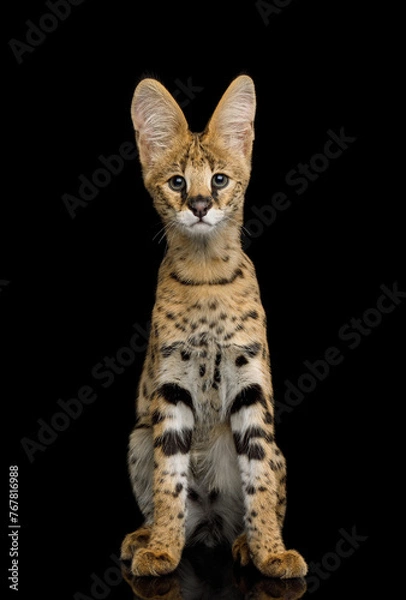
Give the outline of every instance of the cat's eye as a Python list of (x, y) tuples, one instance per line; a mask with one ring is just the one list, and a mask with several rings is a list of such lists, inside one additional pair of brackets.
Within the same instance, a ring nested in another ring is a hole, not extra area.
[(216, 188), (217, 189), (223, 188), (228, 184), (229, 180), (227, 176), (223, 174), (219, 173), (212, 176), (212, 187)]
[(181, 191), (185, 189), (186, 185), (186, 181), (184, 177), (179, 175), (174, 175), (176, 176), (171, 177), (168, 182), (170, 188), (174, 191), (180, 192)]

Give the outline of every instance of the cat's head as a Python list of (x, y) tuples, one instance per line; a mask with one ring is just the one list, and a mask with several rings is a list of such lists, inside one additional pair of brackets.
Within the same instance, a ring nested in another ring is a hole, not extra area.
[(253, 124), (256, 104), (254, 83), (250, 77), (244, 75), (238, 77), (231, 83), (218, 104), (204, 132), (198, 134), (190, 132), (186, 119), (180, 107), (164, 86), (154, 79), (148, 78), (141, 80), (134, 93), (131, 110), (145, 185), (154, 200), (154, 204), (169, 232), (181, 231), (188, 236), (206, 236), (222, 230), (229, 225), (242, 225), (244, 193), (250, 177), (252, 146), (254, 135)]

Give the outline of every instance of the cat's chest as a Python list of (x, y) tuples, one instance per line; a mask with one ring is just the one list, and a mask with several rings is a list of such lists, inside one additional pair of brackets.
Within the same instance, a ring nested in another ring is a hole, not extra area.
[(215, 422), (224, 420), (227, 416), (231, 401), (239, 390), (250, 382), (253, 373), (257, 373), (264, 361), (266, 346), (263, 324), (260, 324), (260, 316), (255, 308), (233, 313), (220, 306), (214, 307), (214, 300), (212, 306), (211, 313), (203, 310), (201, 306), (185, 313), (186, 319), (172, 313), (163, 323), (169, 323), (165, 328), (157, 327), (155, 333), (156, 339), (155, 346), (157, 377), (159, 384), (174, 382), (188, 390), (192, 395), (197, 417), (200, 421)]
[(177, 289), (170, 294), (165, 290), (158, 294), (153, 313), (153, 334), (158, 351), (163, 357), (181, 344), (185, 352), (203, 355), (210, 351), (216, 353), (216, 347), (244, 346), (263, 337), (265, 330), (265, 315), (260, 299), (256, 282), (254, 280), (243, 285), (239, 282), (225, 286), (206, 286), (196, 289)]
[(208, 336), (203, 344), (199, 343), (195, 346), (189, 342), (180, 342), (170, 351), (166, 351), (165, 355), (159, 362), (157, 377), (159, 385), (169, 382), (176, 383), (190, 392), (192, 397), (196, 416), (199, 421), (208, 423), (222, 421), (227, 417), (231, 402), (240, 389), (249, 383), (253, 370), (258, 371), (258, 363), (262, 361), (262, 345), (258, 342), (245, 347), (233, 344), (222, 345), (217, 342), (214, 337)]

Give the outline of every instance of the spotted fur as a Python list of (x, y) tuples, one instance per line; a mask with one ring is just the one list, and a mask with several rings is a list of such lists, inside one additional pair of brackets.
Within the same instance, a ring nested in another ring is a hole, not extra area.
[(251, 560), (264, 575), (283, 578), (304, 576), (308, 567), (297, 551), (285, 549), (281, 532), (286, 505), (285, 486), (286, 477), (285, 460), (274, 440), (273, 396), (266, 331), (266, 320), (253, 264), (241, 249), (240, 232), (243, 219), (244, 194), (250, 177), (252, 143), (254, 138), (255, 92), (252, 80), (247, 76), (239, 76), (227, 89), (203, 133), (191, 133), (181, 109), (163, 86), (154, 79), (143, 79), (136, 88), (132, 105), (132, 114), (145, 185), (163, 222), (167, 240), (167, 251), (160, 267), (148, 349), (137, 398), (137, 421), (130, 438), (129, 467), (134, 492), (145, 519), (143, 527), (126, 537), (122, 546), (122, 558), (131, 560), (134, 575), (159, 575), (171, 572), (177, 567), (185, 544), (203, 543), (210, 547), (225, 543), (233, 544), (233, 557), (245, 565)]

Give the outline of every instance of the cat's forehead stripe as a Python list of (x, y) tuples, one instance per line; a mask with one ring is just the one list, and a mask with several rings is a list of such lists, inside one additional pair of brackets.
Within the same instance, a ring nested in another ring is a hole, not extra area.
[(184, 172), (189, 161), (194, 167), (203, 167), (206, 162), (212, 171), (220, 168), (224, 168), (225, 164), (220, 158), (215, 156), (213, 152), (206, 146), (202, 140), (202, 134), (193, 134), (192, 140), (185, 150), (178, 162), (180, 168)]

